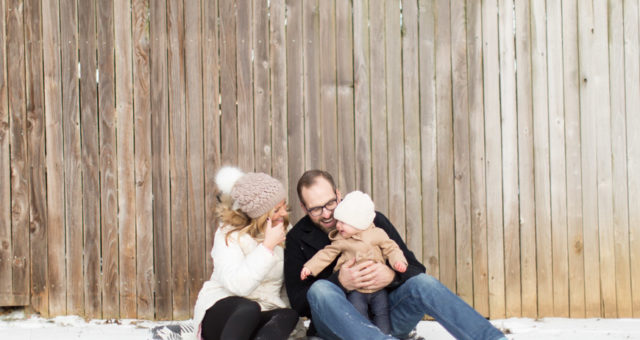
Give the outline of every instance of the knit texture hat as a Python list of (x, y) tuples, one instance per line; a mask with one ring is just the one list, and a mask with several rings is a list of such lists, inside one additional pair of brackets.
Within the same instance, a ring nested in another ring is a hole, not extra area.
[(345, 196), (343, 200), (338, 205), (334, 211), (334, 218), (342, 222), (350, 225), (360, 230), (365, 230), (372, 224), (375, 214), (374, 204), (369, 195), (360, 191), (353, 191)]
[(258, 218), (271, 210), (281, 201), (286, 198), (286, 194), (283, 185), (276, 179), (264, 173), (244, 173), (239, 169), (232, 167), (222, 167), (216, 176), (216, 183), (219, 189), (225, 194), (229, 194), (234, 202), (233, 208), (241, 210), (251, 218)]

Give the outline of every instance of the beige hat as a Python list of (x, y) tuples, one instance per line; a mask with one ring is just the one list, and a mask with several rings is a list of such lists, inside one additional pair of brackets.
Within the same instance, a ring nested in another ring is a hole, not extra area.
[(365, 230), (371, 225), (375, 217), (375, 211), (374, 204), (369, 195), (360, 191), (353, 191), (345, 196), (343, 200), (339, 203), (334, 212), (333, 216), (337, 220), (350, 225), (360, 230)]
[(263, 173), (244, 173), (239, 169), (232, 167), (222, 167), (216, 176), (216, 183), (219, 189), (224, 193), (230, 195), (234, 202), (233, 207), (242, 211), (247, 214), (250, 218), (258, 218), (271, 210), (281, 201), (287, 197), (283, 186), (279, 181), (267, 174)]

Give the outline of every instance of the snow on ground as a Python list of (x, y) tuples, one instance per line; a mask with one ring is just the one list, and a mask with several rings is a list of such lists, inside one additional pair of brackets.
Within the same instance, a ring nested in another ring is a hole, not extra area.
[[(128, 340), (145, 340), (150, 338), (150, 328), (170, 323), (128, 319), (116, 320), (93, 320), (87, 321), (77, 316), (63, 316), (47, 319), (36, 316), (27, 317), (22, 310), (14, 310), (0, 315), (0, 340), (37, 340), (44, 339), (55, 340), (78, 339), (105, 340), (109, 339)], [(579, 319), (547, 318), (536, 320), (524, 318), (513, 318), (501, 320), (492, 320), (494, 325), (504, 331), (509, 339), (525, 340), (542, 339), (572, 339), (579, 340), (602, 339), (640, 339), (640, 319)], [(432, 321), (423, 321), (418, 326), (418, 333), (429, 340), (443, 340), (454, 339), (440, 325)]]

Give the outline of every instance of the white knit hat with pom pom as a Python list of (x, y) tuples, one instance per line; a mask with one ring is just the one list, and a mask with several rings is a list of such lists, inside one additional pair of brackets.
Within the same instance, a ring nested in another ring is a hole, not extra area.
[(280, 202), (286, 198), (286, 194), (283, 185), (276, 179), (264, 173), (243, 173), (240, 169), (233, 167), (223, 167), (218, 172), (216, 176), (216, 183), (221, 192), (230, 195), (234, 202), (233, 209), (240, 209), (250, 217), (255, 219), (263, 215), (272, 209)]

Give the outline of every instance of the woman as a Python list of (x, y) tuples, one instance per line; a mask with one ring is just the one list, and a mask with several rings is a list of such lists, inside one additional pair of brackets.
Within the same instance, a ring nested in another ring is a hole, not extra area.
[(284, 188), (280, 182), (265, 173), (243, 173), (238, 169), (224, 166), (216, 176), (216, 183), (221, 192), (221, 201), (217, 209), (217, 216), (220, 223), (215, 235), (214, 243), (211, 253), (214, 265), (214, 269), (209, 281), (205, 282), (198, 296), (194, 311), (194, 322), (200, 338), (206, 340), (229, 339), (239, 340), (246, 339), (287, 339), (298, 321), (298, 314), (287, 305), (281, 296), (283, 280), (283, 248), (288, 220)]

